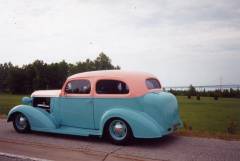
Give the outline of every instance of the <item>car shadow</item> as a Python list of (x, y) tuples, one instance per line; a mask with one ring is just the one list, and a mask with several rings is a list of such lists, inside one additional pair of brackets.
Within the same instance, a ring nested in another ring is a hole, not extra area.
[(148, 139), (135, 139), (133, 140), (131, 145), (137, 146), (141, 147), (141, 146), (146, 148), (147, 147), (152, 147), (165, 146), (173, 144), (179, 139), (179, 136), (177, 136), (173, 134), (171, 135), (167, 135), (160, 138)]
[[(168, 135), (160, 138), (148, 139), (134, 139), (126, 145), (129, 146), (147, 147), (151, 147), (164, 146), (170, 145), (172, 144), (179, 139), (179, 138), (180, 137), (173, 134), (172, 135)], [(101, 138), (98, 136), (82, 136), (70, 135), (60, 134), (50, 133), (38, 132), (32, 131), (31, 134), (38, 136), (45, 136), (50, 137), (54, 139), (55, 138), (74, 141), (79, 141), (97, 143), (112, 144), (105, 138)]]

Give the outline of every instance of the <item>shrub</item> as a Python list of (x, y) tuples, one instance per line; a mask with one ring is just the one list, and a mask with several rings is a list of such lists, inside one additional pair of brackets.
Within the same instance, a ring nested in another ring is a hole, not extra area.
[(184, 120), (183, 125), (184, 129), (192, 131), (190, 130), (192, 130), (192, 126), (186, 122)]
[(237, 121), (235, 121), (231, 120), (228, 124), (227, 131), (229, 134), (235, 134), (237, 131), (238, 124)]
[(197, 95), (197, 100), (200, 100), (200, 95)]

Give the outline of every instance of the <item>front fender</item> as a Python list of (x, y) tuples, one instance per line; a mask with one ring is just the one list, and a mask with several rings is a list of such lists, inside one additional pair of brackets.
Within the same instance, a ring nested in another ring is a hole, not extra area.
[(107, 111), (103, 114), (101, 118), (100, 125), (101, 129), (100, 130), (103, 135), (103, 130), (105, 125), (109, 119), (114, 118), (120, 118), (126, 121), (129, 125), (132, 131), (135, 138), (152, 138), (161, 137), (162, 135), (163, 129), (159, 126), (157, 122), (150, 117), (150, 116), (143, 112), (129, 109), (119, 108), (115, 108)]
[(27, 118), (29, 122), (30, 126), (32, 130), (47, 129), (51, 129), (56, 128), (56, 124), (54, 123), (54, 119), (51, 117), (49, 113), (42, 109), (33, 107), (28, 105), (18, 105), (11, 109), (8, 114), (8, 121), (12, 121), (14, 114), (19, 113), (17, 112), (24, 114)]

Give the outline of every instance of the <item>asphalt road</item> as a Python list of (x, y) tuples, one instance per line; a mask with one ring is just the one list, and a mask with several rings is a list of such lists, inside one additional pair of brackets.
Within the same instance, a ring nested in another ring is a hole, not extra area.
[[(196, 138), (192, 137), (169, 136), (156, 140), (138, 140), (128, 146), (119, 146), (113, 145), (102, 139), (89, 137), (80, 137), (60, 135), (39, 133), (21, 134), (15, 132), (11, 123), (6, 123), (6, 120), (2, 119), (0, 121), (0, 160), (13, 160), (15, 159), (1, 154), (11, 154), (49, 160), (65, 160), (72, 161), (70, 160), (97, 161), (130, 161), (134, 160), (139, 161), (143, 160), (154, 161), (228, 161), (240, 161), (240, 141), (227, 141), (215, 139)], [(25, 160), (20, 158), (14, 160)], [(32, 158), (24, 158), (28, 160)]]

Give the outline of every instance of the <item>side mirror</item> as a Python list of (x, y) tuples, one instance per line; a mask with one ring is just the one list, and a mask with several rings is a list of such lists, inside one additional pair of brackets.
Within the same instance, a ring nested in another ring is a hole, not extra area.
[(26, 105), (30, 105), (32, 102), (32, 98), (28, 97), (23, 97), (22, 99), (22, 103)]

